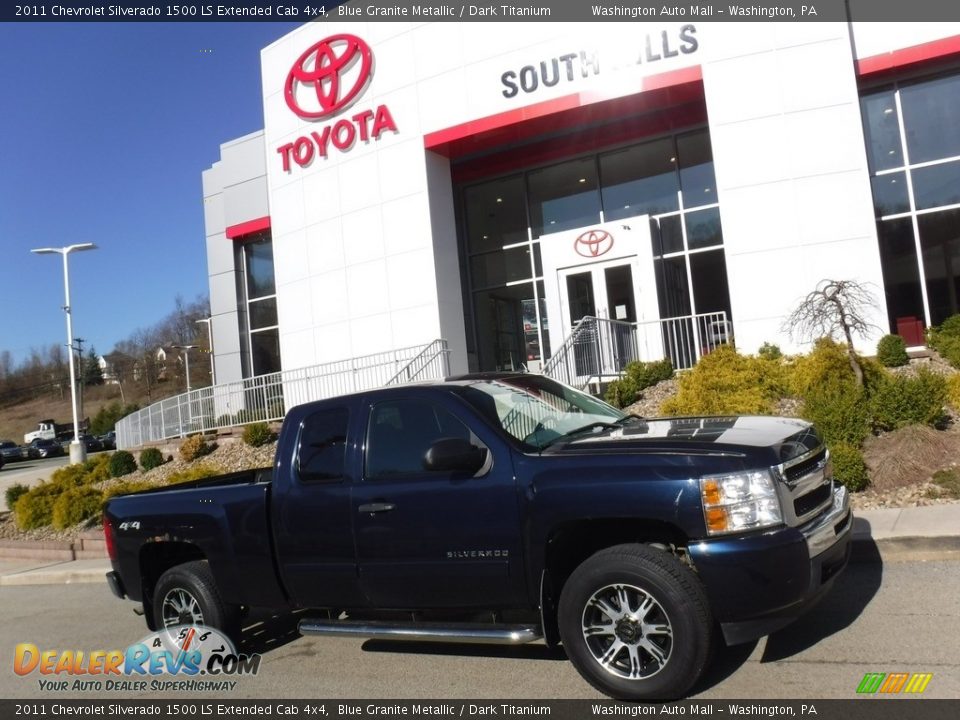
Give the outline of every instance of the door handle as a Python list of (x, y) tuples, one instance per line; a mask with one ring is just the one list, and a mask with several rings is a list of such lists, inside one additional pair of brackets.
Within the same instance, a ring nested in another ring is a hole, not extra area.
[(396, 505), (392, 503), (382, 502), (377, 502), (373, 503), (365, 504), (359, 506), (358, 511), (361, 513), (371, 513), (371, 514), (391, 511), (395, 509)]

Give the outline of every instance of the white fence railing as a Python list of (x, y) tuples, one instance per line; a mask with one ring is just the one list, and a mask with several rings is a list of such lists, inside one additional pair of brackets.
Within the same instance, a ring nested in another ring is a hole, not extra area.
[(668, 357), (676, 370), (690, 369), (704, 355), (722, 344), (732, 341), (732, 331), (725, 312), (716, 312), (638, 323), (632, 323), (588, 316), (581, 319), (544, 367), (543, 374), (573, 386), (582, 388), (591, 383), (597, 383), (618, 378), (631, 361), (657, 361)]
[(151, 442), (260, 421), (282, 420), (288, 408), (308, 402), (371, 388), (419, 380), (442, 378), (449, 375), (449, 351), (445, 340), (436, 340), (429, 344), (249, 378), (241, 381), (202, 388), (160, 401), (120, 420), (116, 426), (118, 448), (133, 448)]

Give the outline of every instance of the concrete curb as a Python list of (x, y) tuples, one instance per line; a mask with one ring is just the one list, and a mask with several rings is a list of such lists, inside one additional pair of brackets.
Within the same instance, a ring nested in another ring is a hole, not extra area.
[(67, 561), (37, 566), (35, 564), (13, 569), (9, 572), (0, 571), (0, 586), (50, 585), (57, 584), (100, 583), (106, 581), (105, 575), (111, 568), (109, 560), (104, 559)]

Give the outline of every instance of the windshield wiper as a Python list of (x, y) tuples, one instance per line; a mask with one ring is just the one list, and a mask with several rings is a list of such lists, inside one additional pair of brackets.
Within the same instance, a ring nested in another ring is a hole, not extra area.
[(622, 426), (626, 424), (631, 421), (635, 421), (646, 422), (646, 418), (640, 415), (634, 413), (630, 413), (625, 415), (621, 418), (615, 422), (618, 426)]
[(597, 429), (617, 430), (622, 428), (620, 424), (601, 421), (596, 421), (567, 432), (562, 435), (547, 442), (540, 446), (541, 451), (558, 442), (571, 439), (577, 436), (591, 431)]

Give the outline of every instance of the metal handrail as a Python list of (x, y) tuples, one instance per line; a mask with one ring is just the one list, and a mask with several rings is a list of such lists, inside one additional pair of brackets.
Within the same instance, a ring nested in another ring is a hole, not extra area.
[[(157, 402), (122, 419), (116, 425), (118, 448), (138, 447), (148, 442), (165, 440), (196, 432), (204, 432), (256, 422), (281, 420), (289, 408), (306, 402), (392, 384), (406, 372), (409, 379), (440, 379), (449, 375), (449, 351), (445, 340), (439, 339), (427, 344), (247, 378), (241, 381), (202, 388)], [(422, 359), (432, 348), (434, 353), (426, 360)]]
[(543, 374), (571, 385), (582, 388), (620, 377), (630, 362), (669, 359), (676, 370), (690, 369), (705, 354), (722, 344), (732, 341), (732, 329), (725, 312), (698, 314), (637, 323), (587, 316), (581, 319), (543, 368)]

